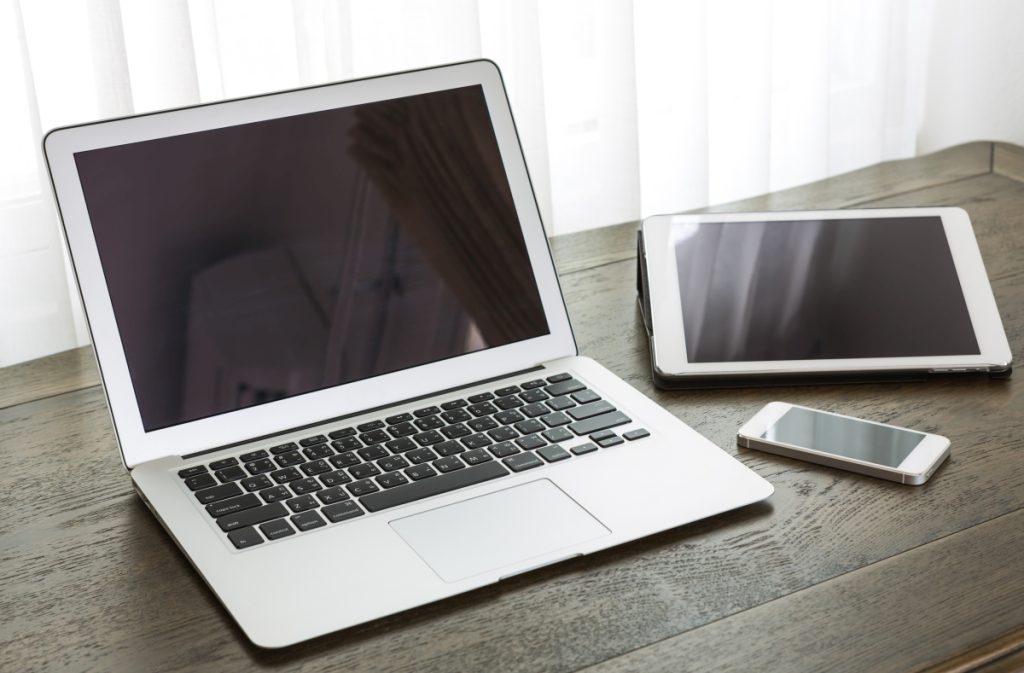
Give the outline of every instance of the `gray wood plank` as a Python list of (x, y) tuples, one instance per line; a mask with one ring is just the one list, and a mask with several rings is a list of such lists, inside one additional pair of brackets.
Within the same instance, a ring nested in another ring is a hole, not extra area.
[(1006, 176), (1020, 181), (1024, 181), (1024, 148), (1019, 146), (1006, 143), (998, 142), (994, 143), (993, 154), (993, 171)]
[(686, 670), (743, 671), (758, 670), (799, 671), (908, 671), (936, 664), (984, 641), (993, 630), (1010, 630), (1024, 623), (1024, 569), (1024, 511), (1018, 511), (745, 612), (587, 669), (588, 673), (612, 673), (617, 671), (674, 672)]
[(97, 385), (99, 384), (99, 377), (91, 345), (66, 351), (49, 356), (0, 369), (0, 409), (21, 403)]

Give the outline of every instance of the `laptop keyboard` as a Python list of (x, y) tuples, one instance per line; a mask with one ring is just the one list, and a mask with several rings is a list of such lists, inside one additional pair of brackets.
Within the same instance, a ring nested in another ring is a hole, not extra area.
[(632, 420), (599, 394), (565, 372), (542, 379), (536, 379), (359, 424), (182, 469), (178, 476), (237, 549), (243, 549), (415, 501), (586, 454), (649, 436), (645, 428), (619, 434), (614, 430)]

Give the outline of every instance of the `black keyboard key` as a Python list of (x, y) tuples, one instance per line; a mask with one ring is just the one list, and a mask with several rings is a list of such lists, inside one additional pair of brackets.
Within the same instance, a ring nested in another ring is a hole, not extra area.
[(289, 452), (298, 449), (298, 446), (293, 442), (288, 442), (286, 443), (280, 444), (270, 448), (270, 452), (275, 455)]
[(281, 501), (229, 514), (216, 520), (221, 530), (227, 532), (244, 528), (285, 516), (288, 512)]
[(342, 470), (338, 470), (326, 474), (320, 475), (319, 479), (324, 486), (329, 487), (350, 483), (352, 480), (348, 473)]
[(501, 397), (494, 401), (494, 405), (500, 409), (505, 410), (513, 409), (524, 405), (524, 402), (516, 396), (509, 396), (505, 397)]
[(409, 466), (409, 462), (402, 456), (389, 456), (379, 459), (376, 464), (382, 471), (387, 472), (405, 468)]
[(313, 476), (327, 472), (332, 470), (331, 466), (327, 464), (328, 463), (322, 459), (317, 460), (305, 463), (300, 468), (306, 475)]
[(490, 400), (494, 399), (494, 394), (487, 392), (471, 395), (467, 399), (471, 405), (486, 402)]
[(391, 439), (391, 437), (388, 433), (381, 429), (378, 429), (359, 435), (359, 439), (368, 446), (385, 442)]
[(415, 481), (437, 476), (437, 472), (430, 465), (424, 464), (422, 465), (415, 465), (405, 470), (405, 474), (411, 479)]
[(480, 402), (482, 403), (473, 404), (468, 407), (468, 411), (475, 417), (480, 417), (492, 415), (498, 411), (498, 408), (489, 402)]
[(462, 423), (457, 423), (459, 424), (450, 425), (443, 428), (440, 431), (444, 436), (450, 439), (456, 439), (467, 435), (472, 434), (472, 430)]
[(489, 462), (464, 469), (458, 470), (429, 479), (420, 480), (402, 487), (388, 490), (361, 498), (360, 502), (370, 513), (444, 493), (468, 486), (485, 482), (508, 474), (507, 470), (495, 462)]
[(507, 456), (519, 453), (519, 449), (515, 445), (508, 441), (503, 441), (488, 448), (488, 451), (497, 458), (503, 458)]
[(204, 465), (199, 465), (183, 469), (178, 472), (179, 477), (185, 479), (207, 473), (207, 467)]
[(391, 488), (402, 485), (407, 484), (409, 480), (404, 475), (399, 472), (390, 472), (376, 477), (376, 481), (384, 488)]
[(440, 412), (442, 410), (435, 406), (429, 406), (431, 407), (422, 408), (414, 411), (413, 414), (416, 418), (422, 418), (427, 416), (439, 414)]
[(547, 377), (548, 383), (556, 383), (568, 380), (571, 378), (571, 375), (567, 373), (560, 373)]
[(507, 426), (502, 426), (504, 427), (495, 428), (487, 432), (487, 434), (493, 441), (506, 441), (518, 437), (520, 433), (517, 432), (514, 428)]
[(632, 421), (630, 418), (620, 411), (615, 411), (572, 423), (569, 427), (576, 435), (587, 435), (602, 430), (626, 424)]
[(433, 450), (443, 457), (460, 453), (466, 450), (459, 442), (453, 440), (449, 440), (433, 446)]
[(194, 491), (214, 486), (218, 483), (214, 477), (208, 473), (202, 473), (185, 479), (185, 484), (190, 490)]
[(284, 453), (276, 456), (275, 460), (280, 468), (288, 467), (300, 464), (307, 460), (297, 451), (291, 451), (293, 452)]
[(314, 511), (308, 511), (303, 513), (292, 515), (291, 520), (292, 524), (300, 531), (304, 532), (310, 530), (327, 525), (320, 515)]
[(207, 504), (242, 494), (242, 490), (235, 481), (228, 483), (196, 491), (195, 495), (198, 501), (202, 504)]
[(327, 505), (349, 499), (349, 494), (339, 485), (316, 492), (316, 496), (323, 504)]
[(296, 481), (290, 482), (290, 486), (293, 492), (297, 495), (303, 495), (314, 492), (323, 488), (319, 481), (312, 477), (308, 477)]
[(575, 420), (581, 420), (616, 410), (614, 406), (606, 400), (600, 400), (588, 403), (569, 409), (567, 413)]
[(467, 465), (475, 465), (492, 460), (492, 456), (483, 449), (474, 449), (476, 450), (471, 450), (464, 453), (460, 456)]
[(215, 474), (222, 483), (226, 482), (239, 480), (249, 475), (238, 465), (233, 465), (216, 471)]
[(356, 452), (364, 461), (372, 461), (389, 455), (388, 450), (383, 446), (378, 445), (362, 449)]
[(261, 490), (273, 486), (273, 484), (269, 478), (265, 475), (258, 475), (241, 480), (241, 484), (244, 489), (249, 492)]
[(268, 458), (262, 458), (246, 463), (245, 467), (248, 472), (253, 475), (262, 474), (276, 470), (277, 468), (273, 461)]
[(251, 462), (264, 458), (268, 456), (267, 450), (257, 450), (252, 452), (244, 453), (239, 457), (240, 461), (244, 463)]
[(264, 503), (253, 493), (246, 493), (246, 494), (223, 500), (207, 505), (206, 510), (212, 517), (217, 518), (233, 512), (237, 512), (260, 506)]
[(418, 419), (414, 422), (414, 425), (423, 431), (436, 429), (446, 425), (445, 421), (436, 415), (432, 415)]
[(333, 440), (341, 439), (347, 437), (352, 436), (356, 434), (356, 429), (352, 427), (348, 427), (340, 429), (328, 433), (328, 437)]
[(340, 469), (354, 465), (359, 464), (362, 460), (352, 451), (339, 454), (328, 459), (331, 464), (336, 468)]
[(294, 512), (302, 512), (311, 509), (317, 508), (319, 504), (315, 498), (311, 495), (302, 495), (286, 501), (286, 505)]
[(421, 446), (427, 446), (442, 442), (445, 438), (435, 430), (431, 430), (426, 432), (421, 433), (414, 436), (414, 440)]
[(284, 519), (277, 519), (261, 524), (259, 527), (264, 536), (269, 540), (275, 540), (295, 534), (294, 530), (288, 522)]
[(377, 430), (385, 427), (385, 423), (380, 420), (375, 420), (360, 424), (356, 426), (359, 432), (368, 432)]
[(577, 405), (572, 399), (567, 396), (562, 396), (547, 401), (545, 404), (555, 411), (561, 411)]
[(238, 459), (231, 457), (214, 461), (209, 464), (210, 470), (217, 471), (238, 464)]
[(408, 413), (403, 413), (399, 414), (386, 417), (385, 420), (388, 425), (395, 425), (401, 423), (407, 422), (412, 420), (413, 418), (412, 414)]
[(494, 419), (504, 425), (509, 425), (524, 420), (524, 416), (516, 410), (506, 410), (495, 414)]
[(550, 442), (553, 443), (557, 443), (570, 440), (574, 438), (574, 436), (569, 430), (564, 427), (557, 427), (541, 432), (542, 436)]
[(567, 425), (573, 420), (561, 412), (554, 412), (539, 419), (549, 426), (554, 427), (565, 425)]
[(607, 448), (611, 446), (622, 444), (624, 443), (624, 440), (620, 437), (616, 435), (597, 441), (602, 448)]
[(387, 430), (393, 437), (398, 438), (407, 437), (415, 434), (420, 431), (410, 422), (405, 422), (394, 426), (389, 427)]
[(265, 503), (271, 503), (289, 499), (294, 495), (284, 486), (275, 486), (268, 489), (263, 490), (258, 493)]
[(424, 448), (406, 453), (405, 456), (409, 461), (415, 465), (431, 461), (438, 457), (435, 452), (427, 448)]
[(374, 476), (379, 475), (381, 472), (375, 464), (371, 463), (365, 463), (349, 468), (349, 472), (355, 479), (365, 479)]
[(446, 473), (465, 468), (465, 464), (456, 456), (452, 455), (435, 461), (432, 464), (435, 469), (442, 473)]
[(514, 471), (519, 472), (538, 467), (544, 464), (533, 452), (526, 452), (506, 457), (502, 461), (505, 465)]
[(541, 379), (535, 379), (521, 384), (521, 388), (525, 390), (530, 390), (542, 387), (546, 385), (545, 381)]
[(571, 394), (572, 399), (581, 404), (586, 404), (601, 399), (597, 393), (589, 389), (585, 389)]
[(532, 450), (544, 446), (547, 442), (539, 435), (535, 434), (518, 438), (514, 442), (524, 450)]
[(461, 423), (472, 419), (474, 417), (464, 409), (454, 409), (456, 410), (446, 411), (441, 414), (441, 418), (449, 424)]
[(554, 398), (583, 390), (587, 387), (576, 379), (570, 379), (565, 381), (560, 382), (550, 385), (545, 388), (545, 392)]
[(294, 467), (290, 467), (271, 472), (270, 476), (276, 483), (280, 484), (301, 479), (302, 475)]
[(323, 435), (317, 435), (309, 437), (299, 440), (299, 444), (303, 447), (308, 447), (327, 442), (328, 438)]
[(339, 452), (350, 451), (358, 449), (363, 447), (363, 445), (356, 436), (349, 436), (332, 442), (331, 445)]
[(494, 392), (499, 398), (512, 395), (520, 391), (519, 386), (515, 385), (511, 385), (499, 389)]
[(596, 451), (597, 451), (598, 447), (594, 444), (589, 442), (573, 447), (570, 450), (573, 454), (578, 455), (582, 455)]
[(622, 436), (629, 441), (633, 441), (650, 436), (650, 432), (648, 430), (641, 428), (624, 433)]
[(418, 445), (411, 439), (407, 437), (403, 437), (403, 438), (392, 440), (385, 443), (385, 446), (393, 453), (401, 453), (418, 448)]
[(325, 444), (322, 444), (304, 449), (302, 453), (310, 460), (321, 459), (335, 454), (334, 452), (330, 447)]
[(534, 419), (528, 419), (516, 423), (514, 427), (520, 434), (527, 435), (542, 431), (548, 428), (538, 420)]
[(519, 394), (520, 399), (527, 403), (534, 404), (550, 398), (544, 391), (538, 390), (527, 390)]
[(602, 430), (590, 434), (590, 439), (595, 442), (599, 441), (606, 438), (615, 436), (616, 433), (612, 430)]
[(545, 415), (551, 412), (550, 408), (544, 404), (538, 402), (538, 403), (529, 404), (519, 409), (518, 411), (527, 417), (534, 418)]
[(241, 529), (235, 530), (229, 533), (228, 537), (236, 549), (243, 549), (263, 543), (264, 541), (255, 528), (250, 526)]
[(537, 453), (548, 462), (556, 462), (570, 458), (570, 454), (557, 444), (554, 444), (538, 449)]
[(476, 434), (465, 437), (460, 440), (467, 448), (472, 449), (481, 448), (489, 445), (493, 443), (489, 437), (483, 434)]
[(468, 426), (473, 430), (477, 432), (483, 432), (498, 427), (498, 423), (491, 418), (487, 417), (478, 418), (468, 422)]
[(323, 507), (320, 511), (325, 516), (333, 523), (337, 523), (341, 521), (357, 517), (363, 514), (363, 510), (352, 500), (349, 500)]
[(377, 492), (379, 488), (374, 482), (368, 479), (364, 479), (350, 484), (347, 488), (352, 495), (357, 497), (371, 493)]
[(467, 406), (466, 400), (460, 399), (448, 401), (440, 405), (442, 410), (451, 410), (461, 408)]

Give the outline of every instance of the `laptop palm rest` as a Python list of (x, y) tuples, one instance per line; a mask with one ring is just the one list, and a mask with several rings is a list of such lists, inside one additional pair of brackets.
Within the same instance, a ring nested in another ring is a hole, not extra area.
[(486, 572), (492, 571), (583, 542), (608, 535), (610, 531), (547, 478), (434, 509), (390, 522), (391, 526), (445, 582), (454, 582)]

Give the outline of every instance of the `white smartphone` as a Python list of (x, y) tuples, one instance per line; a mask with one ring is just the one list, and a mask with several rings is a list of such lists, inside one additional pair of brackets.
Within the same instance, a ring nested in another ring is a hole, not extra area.
[(950, 441), (945, 437), (776, 401), (768, 404), (738, 430), (737, 441), (739, 446), (759, 450), (912, 485), (923, 485), (949, 454)]

